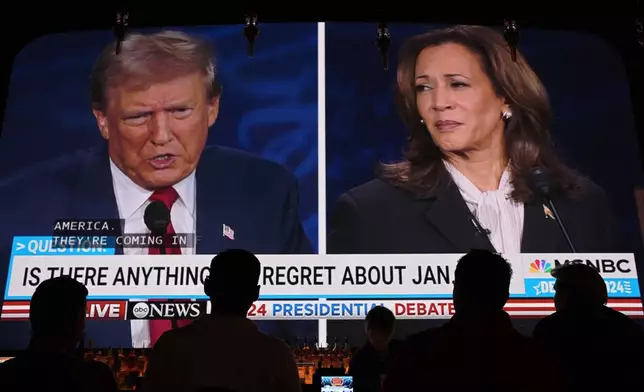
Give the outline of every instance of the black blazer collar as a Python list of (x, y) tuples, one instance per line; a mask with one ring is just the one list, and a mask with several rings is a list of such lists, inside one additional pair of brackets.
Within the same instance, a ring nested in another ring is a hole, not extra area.
[[(434, 226), (445, 238), (453, 244), (457, 253), (466, 252), (472, 249), (485, 249), (495, 252), (494, 248), (487, 236), (478, 233), (472, 221), (472, 215), (461, 194), (445, 169), (440, 178), (440, 184), (433, 197), (421, 199), (427, 205), (426, 216), (430, 224)], [(561, 235), (555, 220), (548, 217), (544, 210), (544, 201), (536, 197), (533, 201), (524, 203), (524, 219), (521, 246), (521, 253), (549, 253), (566, 252), (565, 244), (561, 240)]]
[(552, 218), (548, 217), (545, 210), (545, 201), (538, 198), (532, 201), (524, 203), (524, 221), (521, 246), (522, 253), (551, 253), (568, 252), (567, 248), (562, 240), (563, 238), (556, 221)]
[(440, 184), (433, 196), (421, 199), (427, 206), (425, 215), (430, 224), (447, 240), (453, 244), (455, 253), (466, 253), (473, 249), (485, 249), (494, 252), (496, 251), (486, 235), (478, 233), (473, 222), (473, 216), (468, 208), (457, 187), (454, 183), (446, 170), (441, 170)]

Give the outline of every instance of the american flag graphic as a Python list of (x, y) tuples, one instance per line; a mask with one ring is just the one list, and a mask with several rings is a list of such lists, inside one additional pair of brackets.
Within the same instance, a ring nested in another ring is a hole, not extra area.
[(231, 240), (234, 240), (234, 230), (230, 227), (225, 224), (223, 224), (223, 226), (222, 235), (227, 238)]

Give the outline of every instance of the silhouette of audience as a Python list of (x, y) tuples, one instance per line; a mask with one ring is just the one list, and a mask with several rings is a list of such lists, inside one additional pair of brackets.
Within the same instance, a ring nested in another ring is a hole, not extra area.
[[(385, 392), (409, 391), (514, 391), (521, 392), (557, 390), (558, 380), (552, 378), (553, 370), (548, 367), (550, 363), (538, 349), (535, 343), (515, 330), (508, 315), (502, 310), (508, 298), (512, 272), (511, 266), (500, 256), (484, 250), (473, 250), (459, 260), (454, 275), (453, 297), (455, 310), (454, 316), (441, 327), (429, 329), (409, 338), (383, 383)], [(534, 364), (545, 364), (549, 369), (545, 373), (540, 371), (535, 373)]]
[(392, 339), (395, 329), (395, 315), (387, 308), (382, 306), (378, 306), (371, 309), (366, 316), (365, 325), (367, 340), (363, 347), (357, 350), (352, 357), (349, 368), (349, 375), (353, 376), (355, 384), (358, 386), (360, 392), (376, 392), (380, 391), (382, 382), (387, 370), (391, 365), (396, 354), (400, 346), (400, 342)]
[(205, 280), (204, 289), (212, 304), (211, 314), (203, 317), (191, 325), (164, 333), (155, 345), (149, 361), (143, 387), (143, 392), (186, 391), (196, 391), (214, 387), (239, 392), (271, 391), (300, 392), (301, 388), (297, 367), (291, 350), (282, 340), (263, 334), (247, 316), (249, 308), (259, 297), (260, 262), (252, 253), (242, 250), (227, 250), (214, 257), (210, 265), (210, 276)]
[(110, 368), (105, 364), (95, 361), (85, 361), (81, 352), (76, 349), (83, 338), (86, 316), (86, 300), (88, 292), (84, 285), (69, 277), (59, 277), (43, 281), (37, 288), (31, 299), (30, 306), (30, 319), (32, 330), (32, 335), (28, 348), (22, 353), (10, 360), (0, 364), (0, 391), (7, 392), (19, 391), (24, 392), (60, 391), (79, 392), (114, 392), (118, 390), (116, 380)]
[(584, 264), (569, 264), (554, 270), (555, 284), (555, 301), (556, 312), (540, 321), (533, 332), (533, 338), (561, 363), (566, 365), (563, 377), (567, 390), (571, 392), (597, 390), (630, 391), (644, 391), (644, 333), (636, 323), (625, 315), (606, 306), (608, 295), (605, 282), (596, 269)]

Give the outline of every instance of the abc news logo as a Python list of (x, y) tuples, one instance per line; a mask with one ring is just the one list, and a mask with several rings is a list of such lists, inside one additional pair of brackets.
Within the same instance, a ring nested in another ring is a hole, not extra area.
[(128, 306), (128, 319), (146, 319), (150, 320), (159, 319), (196, 319), (206, 312), (207, 302), (130, 302)]

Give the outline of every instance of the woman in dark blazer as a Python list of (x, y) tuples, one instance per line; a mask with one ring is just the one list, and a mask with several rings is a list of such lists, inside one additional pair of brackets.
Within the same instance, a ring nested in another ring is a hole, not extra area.
[(475, 247), (503, 253), (569, 253), (570, 249), (548, 204), (532, 184), (532, 171), (540, 168), (548, 177), (550, 195), (577, 251), (585, 253), (607, 253), (623, 251), (615, 220), (605, 194), (597, 185), (577, 174), (562, 163), (553, 149), (549, 132), (550, 110), (547, 93), (541, 82), (519, 52), (514, 63), (504, 38), (492, 29), (475, 26), (460, 26), (433, 31), (410, 38), (401, 50), (397, 74), (397, 97), (403, 119), (410, 133), (405, 159), (399, 162), (381, 165), (378, 178), (351, 190), (341, 196), (332, 214), (327, 245), (328, 252), (338, 254), (451, 253), (464, 253)]

